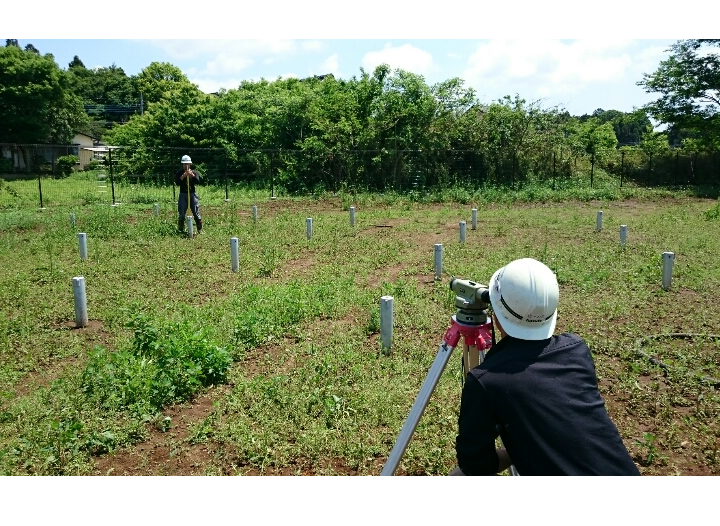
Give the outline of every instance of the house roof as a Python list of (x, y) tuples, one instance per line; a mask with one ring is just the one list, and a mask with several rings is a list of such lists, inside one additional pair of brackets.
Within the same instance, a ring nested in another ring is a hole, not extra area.
[(81, 132), (75, 132), (75, 135), (81, 135), (90, 138), (94, 140), (99, 140), (99, 138), (97, 137), (92, 136), (88, 134)]

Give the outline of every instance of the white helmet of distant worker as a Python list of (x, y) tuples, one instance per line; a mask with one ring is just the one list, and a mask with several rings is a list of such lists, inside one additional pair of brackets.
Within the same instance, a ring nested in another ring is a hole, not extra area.
[(542, 340), (551, 337), (555, 328), (557, 317), (557, 308), (559, 300), (559, 288), (555, 274), (546, 265), (532, 258), (522, 258), (514, 261), (496, 271), (491, 278), (489, 285), (490, 301), (494, 312), (504, 330), (509, 336), (526, 340)]
[(191, 159), (189, 155), (183, 155), (181, 159), (181, 163), (184, 164), (190, 164), (192, 163)]

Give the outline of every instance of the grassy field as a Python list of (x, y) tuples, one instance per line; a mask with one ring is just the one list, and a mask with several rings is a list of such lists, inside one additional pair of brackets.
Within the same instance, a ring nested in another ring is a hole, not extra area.
[[(450, 275), (486, 282), (495, 269), (520, 256), (541, 259), (557, 273), (562, 291), (557, 330), (578, 332), (593, 350), (601, 392), (628, 449), (644, 475), (709, 475), (720, 473), (720, 395), (714, 381), (720, 373), (720, 302), (716, 301), (720, 277), (720, 205), (717, 200), (692, 197), (686, 192), (634, 191), (616, 200), (603, 199), (602, 189), (579, 202), (572, 195), (553, 203), (543, 191), (514, 201), (450, 191), (438, 202), (397, 195), (268, 200), (255, 194), (203, 201), (204, 231), (192, 240), (176, 232), (174, 204), (163, 200), (157, 219), (151, 205), (51, 207), (45, 210), (5, 208), (0, 219), (0, 473), (52, 475), (103, 474), (379, 474), (431, 364), (454, 309), (448, 285)], [(452, 469), (462, 375), (459, 352), (450, 361), (398, 469), (398, 475), (441, 475)], [(392, 352), (382, 352), (380, 341), (379, 301), (382, 295), (394, 296), (395, 322)], [(90, 322), (86, 328), (75, 328), (71, 278), (85, 276)], [(667, 250), (676, 254), (672, 288), (661, 289), (661, 254)], [(445, 278), (434, 281), (433, 244), (443, 243)], [(240, 238), (240, 271), (231, 272), (229, 237)], [(87, 232), (89, 259), (79, 259), (77, 232)], [(468, 221), (467, 242), (458, 243), (458, 221)], [(604, 210), (604, 230), (595, 232), (596, 211)], [(619, 245), (619, 225), (628, 225), (627, 244)], [(470, 211), (478, 207), (478, 230), (470, 229)], [(307, 240), (305, 218), (313, 217), (314, 236)], [(356, 226), (350, 227), (348, 206), (356, 205)], [(257, 223), (250, 213), (253, 204), (260, 208)]]

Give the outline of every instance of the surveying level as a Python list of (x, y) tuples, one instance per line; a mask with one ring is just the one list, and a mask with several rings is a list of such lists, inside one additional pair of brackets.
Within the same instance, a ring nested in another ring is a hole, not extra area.
[[(487, 310), (490, 305), (489, 291), (486, 285), (467, 280), (452, 278), (450, 282), (450, 289), (456, 293), (455, 303), (456, 313), (451, 318), (451, 323), (444, 336), (432, 365), (381, 473), (384, 477), (394, 474), (433, 392), (455, 348), (463, 338), (463, 377), (473, 368), (480, 364), (485, 357), (485, 352), (491, 348), (494, 343), (494, 332), (492, 322), (488, 317)], [(513, 466), (509, 469), (513, 475), (517, 474)]]

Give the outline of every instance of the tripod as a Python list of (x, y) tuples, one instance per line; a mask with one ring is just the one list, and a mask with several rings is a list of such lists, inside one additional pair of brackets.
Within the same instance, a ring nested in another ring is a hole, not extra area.
[[(463, 355), (463, 369), (464, 375), (482, 362), (485, 357), (485, 351), (490, 349), (494, 343), (494, 334), (492, 321), (488, 319), (489, 294), (486, 286), (471, 281), (452, 278), (450, 285), (451, 290), (456, 292), (455, 304), (457, 308), (456, 314), (451, 317), (451, 323), (444, 336), (435, 359), (429, 371), (395, 444), (381, 473), (382, 476), (389, 476), (394, 474), (433, 392), (454, 350), (462, 337)], [(512, 475), (518, 474), (512, 465), (509, 470)]]

